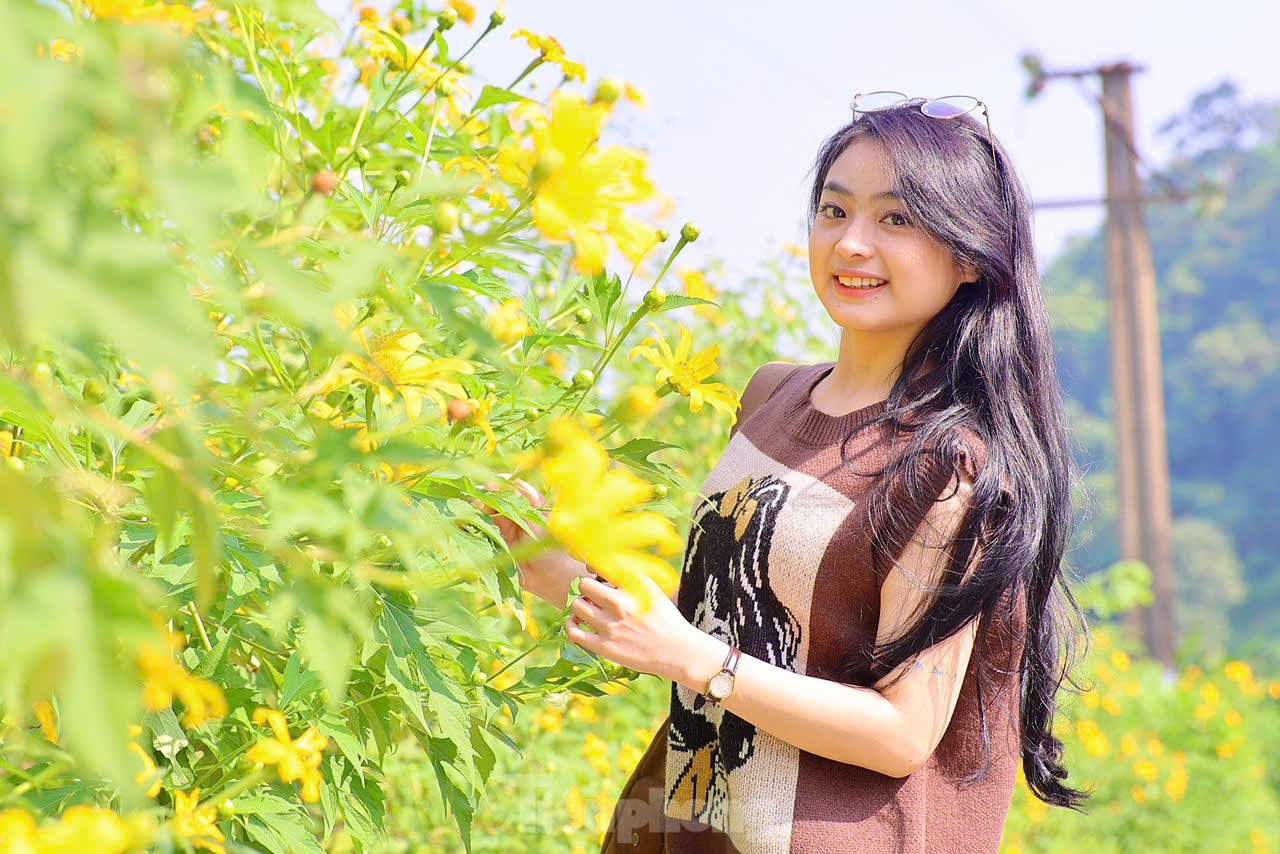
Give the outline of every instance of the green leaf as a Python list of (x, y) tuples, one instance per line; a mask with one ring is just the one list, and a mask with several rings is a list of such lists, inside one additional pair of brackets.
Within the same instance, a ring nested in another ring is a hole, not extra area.
[(320, 690), (322, 686), (320, 678), (316, 673), (304, 669), (301, 652), (296, 649), (286, 663), (283, 686), (280, 699), (280, 706), (282, 710), (293, 702), (301, 700)]
[(202, 658), (199, 664), (192, 670), (192, 674), (200, 678), (210, 679), (226, 659), (230, 641), (233, 633), (227, 630), (212, 650)]
[(530, 99), (504, 88), (486, 85), (482, 90), (481, 94), (472, 112), (478, 112), (492, 106), (510, 103), (529, 103)]
[(668, 295), (663, 305), (652, 311), (653, 315), (667, 312), (677, 308), (700, 304), (718, 306), (715, 302), (703, 299), (681, 295)]

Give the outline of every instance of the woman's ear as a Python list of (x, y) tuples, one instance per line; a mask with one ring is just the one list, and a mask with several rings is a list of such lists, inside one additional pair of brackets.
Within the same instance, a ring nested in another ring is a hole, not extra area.
[(980, 274), (977, 268), (971, 265), (966, 264), (961, 267), (962, 274), (961, 285), (977, 283), (975, 282), (980, 278)]

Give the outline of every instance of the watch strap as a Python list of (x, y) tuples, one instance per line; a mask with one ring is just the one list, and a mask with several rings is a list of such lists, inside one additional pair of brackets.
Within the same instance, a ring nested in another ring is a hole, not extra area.
[(710, 687), (713, 680), (722, 674), (727, 673), (731, 679), (730, 688), (731, 692), (741, 656), (741, 649), (737, 646), (731, 646), (722, 667), (708, 681), (707, 689), (695, 698), (693, 708), (698, 711), (707, 703), (718, 704), (720, 701), (710, 695)]

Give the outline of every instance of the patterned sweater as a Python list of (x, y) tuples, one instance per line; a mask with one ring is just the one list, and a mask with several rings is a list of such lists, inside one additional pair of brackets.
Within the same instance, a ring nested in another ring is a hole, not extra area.
[[(1020, 690), (1018, 669), (1025, 623), (1022, 606), (1010, 595), (999, 612), (1010, 614), (975, 648), (949, 728), (926, 765), (902, 779), (802, 751), (713, 704), (694, 710), (695, 692), (673, 682), (665, 784), (665, 842), (671, 852), (903, 852), (935, 854), (997, 852), (1020, 761), (1017, 724)], [(851, 430), (885, 410), (883, 401), (837, 417), (814, 408), (809, 393), (835, 364), (799, 366), (757, 410), (740, 422), (720, 460), (705, 481), (693, 513), (677, 605), (690, 623), (768, 663), (813, 677), (832, 678), (843, 653), (870, 648), (878, 630), (880, 577), (873, 570), (864, 501), (872, 480), (840, 466), (840, 443)], [(979, 769), (984, 755), (976, 667), (980, 655), (994, 662), (1000, 674), (982, 686), (992, 763), (984, 780), (967, 786), (959, 779)], [(881, 468), (893, 443), (870, 438), (868, 429), (846, 449), (859, 473)], [(984, 449), (970, 436), (972, 452), (962, 463), (970, 477), (980, 468)], [(938, 468), (937, 494), (944, 494), (946, 479)], [(910, 518), (923, 522), (926, 504)]]

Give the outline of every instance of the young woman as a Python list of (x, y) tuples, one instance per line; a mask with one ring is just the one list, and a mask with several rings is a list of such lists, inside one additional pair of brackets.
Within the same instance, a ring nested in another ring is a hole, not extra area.
[(819, 149), (809, 207), (809, 270), (818, 299), (841, 332), (838, 360), (793, 368), (766, 402), (738, 423), (696, 506), (677, 596), (639, 614), (631, 594), (590, 577), (583, 565), (559, 553), (522, 567), (526, 589), (563, 608), (571, 579), (585, 574), (566, 634), (573, 642), (617, 663), (673, 681), (665, 767), (664, 848), (674, 851), (997, 851), (1019, 766), (1032, 793), (1049, 804), (1078, 808), (1088, 793), (1066, 786), (1062, 744), (1050, 731), (1074, 633), (1065, 605), (1083, 622), (1060, 567), (1071, 526), (1069, 447), (1046, 310), (1037, 274), (1027, 194), (987, 124), (917, 98), (892, 107), (856, 114)]

